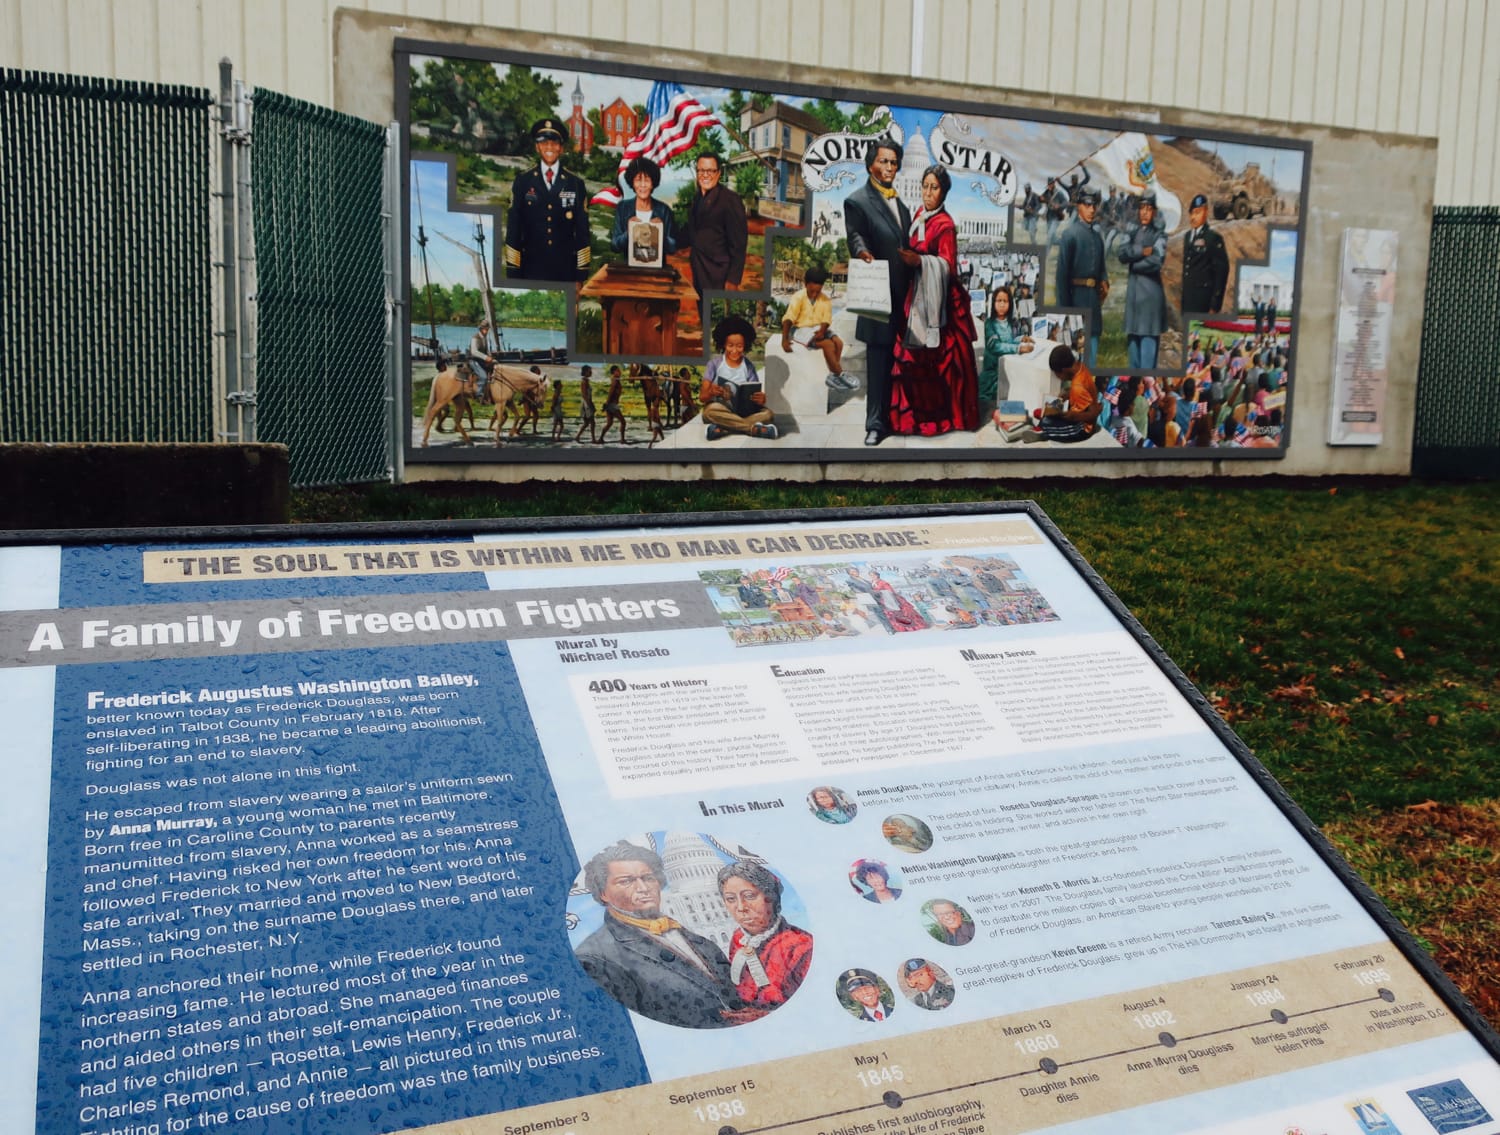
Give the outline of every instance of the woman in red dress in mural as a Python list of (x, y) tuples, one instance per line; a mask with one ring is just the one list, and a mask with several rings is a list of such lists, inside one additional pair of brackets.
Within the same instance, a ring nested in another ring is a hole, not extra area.
[(921, 257), (921, 266), (914, 277), (905, 305), (907, 331), (895, 346), (892, 384), (891, 423), (894, 433), (931, 436), (957, 429), (975, 430), (978, 424), (978, 380), (974, 349), (975, 331), (969, 296), (959, 276), (956, 224), (943, 206), (952, 181), (946, 168), (934, 164), (924, 172), (921, 184), (923, 204), (910, 225), (910, 249)]
[(895, 633), (928, 629), (929, 624), (905, 596), (899, 592), (874, 569), (870, 574), (870, 586), (886, 618), (890, 630)]

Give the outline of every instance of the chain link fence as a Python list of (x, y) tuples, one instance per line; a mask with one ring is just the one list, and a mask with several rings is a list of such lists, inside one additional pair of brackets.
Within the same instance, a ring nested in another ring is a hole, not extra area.
[(11, 442), (212, 442), (214, 381), (210, 233), (210, 93), (206, 90), (0, 68), (0, 320), (0, 374), (5, 376), (5, 397), (0, 400), (0, 440)]
[(260, 88), (253, 97), (251, 183), (254, 225), (256, 335), (255, 390), (258, 440), (289, 445), (292, 484), (302, 486), (389, 479), (391, 394), (386, 375), (387, 308), (385, 283), (383, 174), (386, 132), (381, 126)]
[(1500, 479), (1500, 297), (1500, 207), (1440, 207), (1434, 210), (1431, 250), (1422, 339), (1413, 452), (1413, 473), (1419, 476)]

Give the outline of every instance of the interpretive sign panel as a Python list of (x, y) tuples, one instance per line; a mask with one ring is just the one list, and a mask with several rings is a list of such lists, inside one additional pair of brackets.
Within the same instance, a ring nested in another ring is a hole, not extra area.
[(1374, 902), (1038, 511), (1022, 506), (657, 519), (585, 528), (392, 531), (0, 548), (0, 694), (12, 755), (0, 817), (0, 865), (6, 873), (0, 1130), (45, 1135), (567, 1132), (997, 1133), (1073, 1124), (1071, 1130), (1496, 1132), (1500, 1098), (1496, 1039)]
[(1347, 229), (1344, 234), (1341, 263), (1337, 336), (1333, 373), (1332, 411), (1329, 421), (1329, 445), (1377, 445), (1382, 441), (1385, 399), (1387, 390), (1399, 237), (1391, 230)]

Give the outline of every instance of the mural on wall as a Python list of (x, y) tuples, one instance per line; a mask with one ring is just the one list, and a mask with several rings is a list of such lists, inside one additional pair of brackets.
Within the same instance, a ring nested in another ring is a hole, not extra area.
[(406, 108), (411, 460), (713, 459), (927, 458), (1068, 457), (1266, 456), (1284, 453), (1295, 356), (1299, 238), (1310, 148), (1287, 140), (1146, 131), (1138, 124), (960, 106), (899, 106), (875, 92), (755, 88), (742, 82), (496, 54), (461, 56), (397, 52), (398, 105)]

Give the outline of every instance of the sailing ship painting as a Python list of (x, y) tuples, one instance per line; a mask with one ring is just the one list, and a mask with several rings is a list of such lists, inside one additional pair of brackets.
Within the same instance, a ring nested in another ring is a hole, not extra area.
[(446, 206), (448, 172), (445, 163), (416, 161), (412, 163), (412, 265), (411, 358), (443, 364), (456, 355), (469, 354), (481, 318), (489, 323), (484, 335), (485, 352), (494, 362), (565, 365), (567, 361), (566, 312), (562, 295), (544, 290), (495, 289), (492, 282), (493, 216), (489, 213), (449, 211)]

